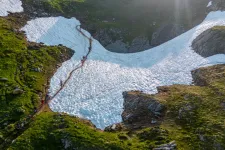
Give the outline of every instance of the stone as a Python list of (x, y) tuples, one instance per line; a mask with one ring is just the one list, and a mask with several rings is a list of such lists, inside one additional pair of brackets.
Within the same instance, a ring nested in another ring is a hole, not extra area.
[(212, 5), (210, 6), (208, 11), (210, 12), (211, 11), (216, 11), (221, 10), (221, 11), (225, 10), (225, 1), (223, 0), (213, 0), (212, 3)]
[(163, 116), (165, 110), (165, 106), (162, 104), (157, 100), (151, 97), (151, 95), (146, 94), (140, 91), (131, 91), (129, 92), (123, 92), (124, 102), (123, 107), (124, 105), (124, 110), (122, 114), (122, 119), (124, 124), (132, 128), (140, 128), (147, 127), (159, 121), (158, 119)]
[(109, 132), (121, 131), (126, 128), (124, 126), (122, 123), (117, 123), (119, 124), (114, 124), (105, 128), (104, 131)]
[(67, 148), (71, 147), (71, 142), (67, 139), (61, 139), (61, 141), (63, 144), (65, 149), (69, 149)]
[(156, 124), (158, 122), (156, 120), (152, 120), (151, 122), (152, 124)]
[(164, 110), (165, 106), (157, 101), (155, 101), (149, 105), (148, 108), (154, 115), (161, 115), (161, 112)]
[(35, 70), (33, 71), (37, 72), (41, 72), (41, 69), (38, 67), (33, 69)]
[(8, 79), (6, 78), (0, 78), (0, 81), (8, 81)]
[(225, 109), (225, 102), (222, 102), (221, 105), (223, 109), (224, 111)]
[(24, 92), (22, 89), (18, 88), (17, 88), (13, 90), (13, 94), (16, 95), (23, 94)]
[(173, 141), (167, 144), (164, 144), (158, 147), (153, 149), (154, 150), (176, 150), (177, 145), (175, 141)]

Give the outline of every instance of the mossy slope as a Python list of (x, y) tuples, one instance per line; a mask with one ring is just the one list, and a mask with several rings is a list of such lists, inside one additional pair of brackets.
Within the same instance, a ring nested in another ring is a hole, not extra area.
[(25, 37), (23, 33), (18, 30), (19, 26), (16, 22), (24, 22), (21, 20), (23, 17), (10, 17), (6, 18), (0, 18), (0, 119), (0, 143), (4, 145), (11, 141), (11, 138), (16, 136), (20, 130), (18, 128), (22, 123), (24, 127), (27, 121), (22, 121), (26, 118), (36, 110), (40, 105), (40, 100), (43, 98), (46, 91), (48, 79), (53, 75), (56, 65), (64, 61), (72, 56), (73, 52), (65, 47), (61, 46), (56, 47), (50, 47), (44, 46), (40, 44), (31, 43), (27, 42)]

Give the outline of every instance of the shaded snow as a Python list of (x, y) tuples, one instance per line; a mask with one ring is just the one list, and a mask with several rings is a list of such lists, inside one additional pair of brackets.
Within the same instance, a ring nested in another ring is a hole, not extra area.
[[(190, 46), (192, 41), (200, 34), (204, 31), (216, 25), (225, 25), (225, 12), (212, 12), (207, 17), (203, 23), (178, 37), (160, 46), (146, 51), (130, 54), (120, 54), (107, 51), (98, 41), (94, 40), (93, 45), (93, 50), (87, 62), (83, 68), (75, 72), (63, 91), (58, 94), (50, 105), (51, 109), (58, 112), (65, 112), (69, 114), (90, 119), (98, 128), (103, 128), (111, 124), (116, 123), (121, 121), (121, 114), (123, 110), (123, 101), (122, 92), (129, 90), (141, 90), (147, 93), (156, 93), (156, 87), (161, 85), (182, 84), (192, 84), (191, 70), (202, 66), (220, 63), (225, 63), (225, 55), (216, 55), (209, 58), (204, 58), (192, 51)], [(88, 40), (83, 37), (80, 33), (76, 31), (75, 26), (81, 24), (75, 18), (69, 19), (61, 17), (51, 17), (49, 18), (41, 18), (30, 21), (23, 29), (27, 34), (28, 39), (35, 42), (42, 42), (51, 45), (55, 45), (62, 44), (75, 50), (75, 55), (68, 61), (63, 63), (51, 80), (50, 91), (52, 96), (60, 86), (60, 80), (65, 80), (69, 73), (86, 53), (89, 45)]]
[(19, 0), (0, 0), (0, 16), (7, 16), (8, 14), (8, 12), (12, 12), (13, 13), (18, 12), (22, 12), (23, 10), (22, 6), (22, 2)]

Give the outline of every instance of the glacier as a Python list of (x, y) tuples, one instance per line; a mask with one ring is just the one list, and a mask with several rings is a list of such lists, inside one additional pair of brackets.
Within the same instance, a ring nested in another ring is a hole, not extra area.
[(21, 12), (23, 11), (22, 2), (19, 0), (0, 0), (0, 16), (6, 16), (10, 13), (7, 12), (11, 12), (13, 13), (17, 12)]
[[(216, 64), (225, 63), (225, 55), (221, 54), (212, 56), (207, 58), (203, 58), (192, 50), (191, 45), (192, 41), (205, 30), (217, 25), (225, 26), (225, 12), (218, 11), (209, 13), (205, 20), (199, 25), (185, 33), (159, 46), (142, 52), (125, 54), (111, 52), (105, 49), (97, 40), (93, 40), (93, 48), (83, 68), (75, 72), (65, 87), (54, 99), (50, 104), (50, 108), (56, 112), (62, 112), (88, 119), (92, 121), (98, 128), (102, 129), (110, 124), (121, 122), (121, 114), (123, 110), (123, 99), (122, 92), (132, 90), (139, 90), (150, 94), (157, 93), (156, 86), (179, 84), (192, 84), (191, 70), (204, 66)], [(76, 26), (81, 24), (76, 18), (69, 19), (62, 17), (49, 17), (47, 18), (39, 18), (29, 21), (21, 30), (25, 31), (29, 41), (38, 42), (42, 42), (48, 45), (55, 45), (62, 44), (74, 50), (75, 54), (71, 59), (63, 63), (54, 75), (51, 80), (49, 92), (52, 96), (60, 87), (60, 80), (65, 81), (71, 70), (73, 70), (87, 52), (89, 44), (88, 39), (84, 37), (76, 30)], [(92, 37), (87, 31), (83, 30), (88, 36)]]

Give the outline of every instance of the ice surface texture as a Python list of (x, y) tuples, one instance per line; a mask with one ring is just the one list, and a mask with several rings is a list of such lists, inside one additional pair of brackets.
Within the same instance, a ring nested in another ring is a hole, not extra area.
[(22, 6), (22, 2), (19, 0), (0, 0), (0, 16), (7, 16), (8, 14), (8, 12), (12, 12), (13, 13), (18, 12), (22, 12), (23, 10)]
[[(177, 84), (192, 84), (191, 70), (202, 66), (221, 63), (225, 63), (225, 55), (216, 55), (208, 58), (204, 58), (195, 53), (191, 48), (192, 41), (200, 34), (204, 31), (216, 25), (225, 25), (225, 12), (211, 12), (207, 17), (202, 24), (166, 43), (157, 47), (141, 52), (130, 54), (121, 54), (109, 52), (96, 40), (93, 41), (93, 49), (84, 67), (74, 73), (71, 79), (66, 86), (55, 98), (51, 103), (50, 106), (53, 111), (62, 112), (89, 119), (99, 128), (103, 128), (111, 124), (116, 123), (121, 121), (121, 114), (123, 110), (123, 101), (122, 92), (130, 90), (140, 90), (147, 93), (155, 93), (157, 86)], [(48, 18), (40, 18), (29, 21), (27, 25), (21, 29), (26, 32), (28, 39), (35, 42), (42, 42), (48, 45), (55, 45), (62, 44), (73, 49), (76, 53), (70, 60), (63, 63), (62, 67), (60, 67), (51, 80), (50, 91), (52, 96), (60, 87), (60, 80), (65, 80), (69, 73), (80, 61), (82, 57), (87, 53), (89, 44), (87, 39), (82, 36), (75, 27), (81, 23), (74, 18), (68, 19), (61, 17), (52, 17)], [(84, 32), (90, 36), (85, 30)]]

